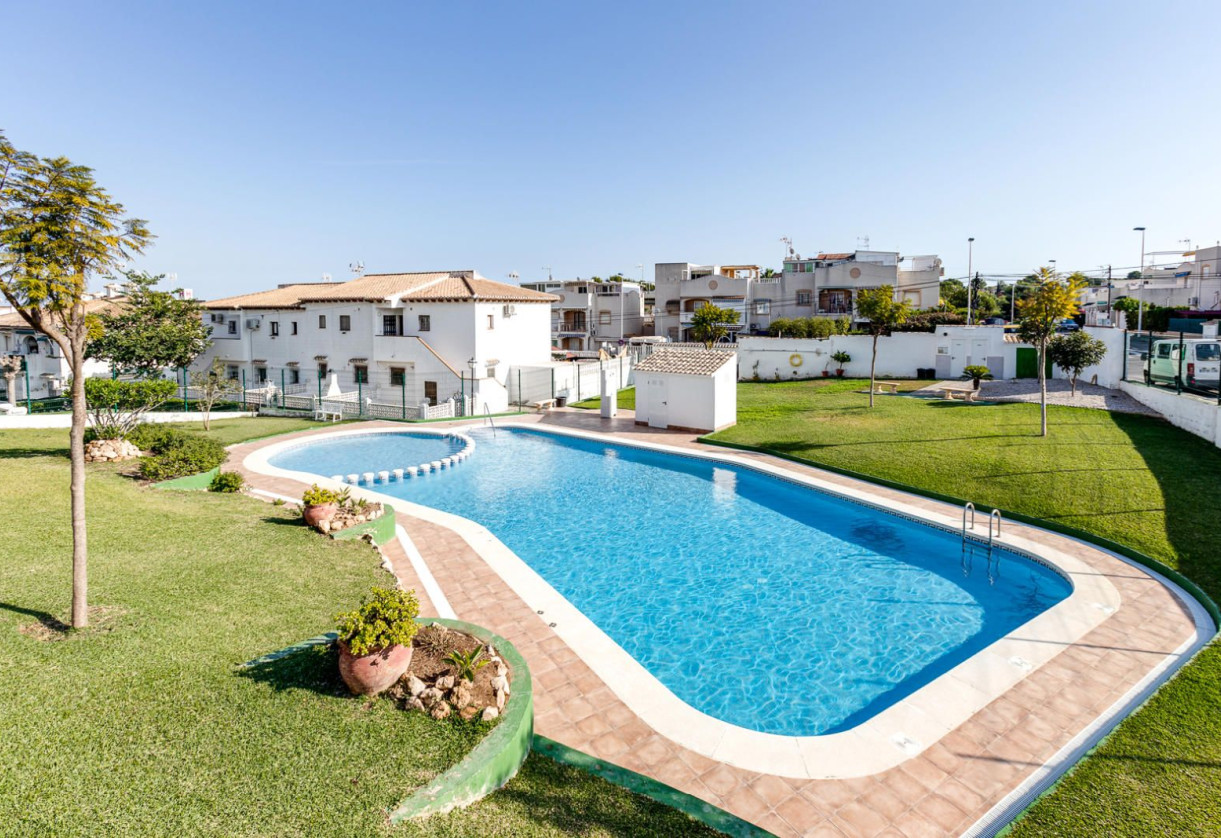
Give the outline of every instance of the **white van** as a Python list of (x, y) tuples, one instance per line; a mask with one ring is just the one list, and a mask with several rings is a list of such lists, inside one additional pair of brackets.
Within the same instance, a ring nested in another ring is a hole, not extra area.
[(1186, 339), (1181, 342), (1177, 339), (1154, 340), (1150, 352), (1141, 357), (1146, 360), (1145, 383), (1168, 383), (1180, 386), (1217, 388), (1221, 379), (1221, 345), (1216, 338)]

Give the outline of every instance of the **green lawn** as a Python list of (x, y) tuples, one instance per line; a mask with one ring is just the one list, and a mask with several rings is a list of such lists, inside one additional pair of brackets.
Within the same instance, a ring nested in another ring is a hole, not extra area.
[[(1133, 547), (1185, 573), (1216, 600), (1221, 600), (1221, 558), (1217, 546), (1221, 525), (1221, 451), (1204, 440), (1152, 418), (1071, 408), (1050, 408), (1050, 437), (1039, 438), (1037, 405), (981, 405), (881, 395), (871, 411), (860, 381), (808, 381), (787, 383), (742, 383), (738, 392), (738, 425), (711, 438), (765, 448), (798, 458), (1072, 526)], [(1051, 795), (1041, 800), (1013, 832), (1019, 836), (1221, 835), (1221, 646), (1212, 645), (1118, 730)]]
[[(361, 702), (345, 696), (327, 654), (305, 653), (245, 675), (234, 664), (330, 629), (332, 618), (375, 582), (389, 582), (370, 547), (354, 542), (332, 542), (304, 529), (281, 509), (242, 496), (152, 491), (119, 474), (120, 466), (89, 468), (90, 601), (105, 610), (92, 630), (56, 641), (34, 639), (19, 629), (66, 616), (70, 585), (66, 431), (5, 431), (0, 441), (0, 671), (0, 835), (478, 835), (712, 835), (686, 816), (585, 774), (535, 756), (508, 787), (467, 810), (391, 829), (383, 811), (465, 754), (479, 737), (472, 729), (397, 711), (387, 701)], [(228, 443), (309, 426), (292, 419), (217, 420), (212, 434)]]
[[(620, 410), (635, 410), (635, 388), (626, 388), (617, 392), (617, 405)], [(574, 403), (571, 406), (576, 408), (598, 410), (601, 408), (601, 396)]]

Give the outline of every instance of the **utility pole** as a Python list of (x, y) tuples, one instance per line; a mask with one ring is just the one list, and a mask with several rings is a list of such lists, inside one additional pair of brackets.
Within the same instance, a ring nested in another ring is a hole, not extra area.
[(974, 237), (969, 237), (968, 241), (969, 247), (968, 272), (967, 280), (968, 302), (967, 325), (972, 325), (972, 314), (973, 310), (972, 301), (973, 252), (973, 247)]
[(1137, 231), (1141, 232), (1141, 247), (1140, 276), (1137, 289), (1138, 295), (1138, 321), (1137, 332), (1141, 331), (1143, 326), (1143, 296), (1140, 292), (1144, 285), (1145, 245), (1146, 226), (1133, 227), (1133, 231)]
[(1112, 313), (1112, 295), (1113, 291), (1112, 278), (1112, 265), (1107, 265), (1107, 288), (1108, 292), (1107, 301), (1107, 314), (1112, 326), (1115, 326)]

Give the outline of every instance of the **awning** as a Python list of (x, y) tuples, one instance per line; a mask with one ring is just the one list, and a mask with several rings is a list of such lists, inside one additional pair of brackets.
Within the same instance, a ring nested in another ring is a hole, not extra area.
[(368, 358), (359, 357), (349, 359), (349, 363), (354, 364), (368, 364)]

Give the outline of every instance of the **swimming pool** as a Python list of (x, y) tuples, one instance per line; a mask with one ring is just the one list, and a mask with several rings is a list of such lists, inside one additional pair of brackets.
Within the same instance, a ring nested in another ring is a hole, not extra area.
[[(1023, 556), (997, 547), (990, 575), (981, 548), (964, 564), (960, 536), (743, 466), (517, 428), (469, 431), (479, 448), (470, 460), (442, 473), (375, 486), (383, 494), (457, 514), (484, 526), (680, 699), (704, 714), (750, 730), (786, 736), (813, 736), (850, 730), (953, 668), (1068, 596), (1072, 588), (1063, 575)], [(420, 460), (418, 434), (394, 433), (297, 446), (270, 458), (271, 466), (323, 475), (359, 471), (361, 466), (341, 464), (344, 446), (374, 446), (380, 457), (365, 470), (394, 469)]]

